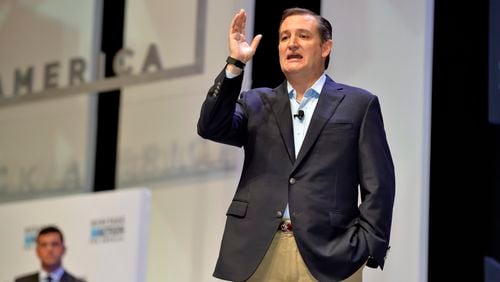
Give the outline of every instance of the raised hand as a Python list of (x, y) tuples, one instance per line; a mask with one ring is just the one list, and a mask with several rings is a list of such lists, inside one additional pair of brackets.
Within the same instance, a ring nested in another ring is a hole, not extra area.
[(246, 17), (246, 13), (242, 8), (233, 18), (229, 30), (229, 36), (228, 41), (229, 51), (229, 55), (234, 58), (246, 63), (252, 58), (261, 39), (262, 35), (255, 36), (250, 44), (246, 40), (245, 33)]

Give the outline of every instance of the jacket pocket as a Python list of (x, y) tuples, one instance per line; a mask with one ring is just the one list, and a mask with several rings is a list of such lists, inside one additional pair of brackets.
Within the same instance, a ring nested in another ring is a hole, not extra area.
[(327, 125), (329, 128), (336, 129), (345, 129), (349, 130), (353, 128), (353, 123), (349, 121), (339, 121), (341, 120), (337, 121)]
[(247, 210), (248, 204), (249, 203), (235, 200), (233, 200), (229, 207), (227, 212), (226, 215), (230, 215), (238, 217), (245, 217)]

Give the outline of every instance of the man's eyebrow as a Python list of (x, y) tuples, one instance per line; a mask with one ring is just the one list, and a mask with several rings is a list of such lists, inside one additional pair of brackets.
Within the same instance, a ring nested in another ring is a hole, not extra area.
[(303, 32), (312, 33), (310, 30), (306, 29), (297, 29), (298, 32)]
[[(310, 30), (306, 29), (298, 28), (300, 29), (296, 29), (295, 32), (302, 32), (313, 33)], [(284, 30), (279, 32), (280, 36), (282, 34), (286, 34), (286, 33), (290, 34), (292, 32), (289, 30)]]

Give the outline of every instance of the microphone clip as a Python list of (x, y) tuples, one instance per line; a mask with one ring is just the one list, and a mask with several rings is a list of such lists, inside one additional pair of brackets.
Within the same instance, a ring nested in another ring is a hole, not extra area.
[(298, 120), (303, 120), (304, 116), (304, 112), (303, 110), (299, 110), (298, 113), (293, 115), (294, 119), (296, 117), (300, 119)]

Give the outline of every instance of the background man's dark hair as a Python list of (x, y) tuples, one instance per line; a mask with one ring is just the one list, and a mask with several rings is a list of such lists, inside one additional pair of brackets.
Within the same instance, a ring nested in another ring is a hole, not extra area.
[(51, 233), (55, 233), (59, 234), (62, 243), (63, 241), (64, 243), (64, 237), (60, 229), (55, 226), (49, 226), (42, 228), (39, 232), (37, 238), (37, 243), (40, 236), (45, 235)]
[[(328, 20), (312, 11), (307, 9), (301, 8), (290, 8), (283, 11), (282, 17), (280, 23), (280, 27), (283, 22), (287, 17), (295, 15), (310, 15), (316, 18), (318, 23), (318, 30), (322, 44), (328, 40), (332, 39), (332, 26)], [(327, 69), (329, 64), (330, 58), (330, 54), (326, 57), (324, 69)]]

